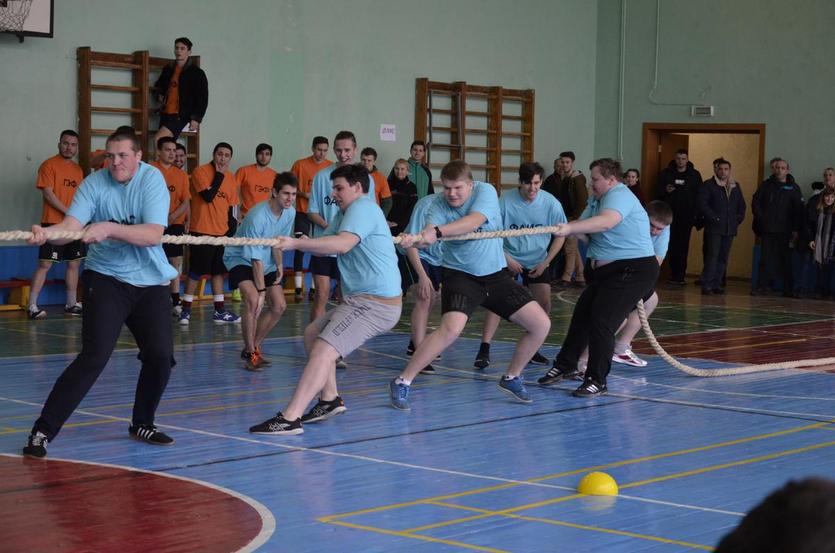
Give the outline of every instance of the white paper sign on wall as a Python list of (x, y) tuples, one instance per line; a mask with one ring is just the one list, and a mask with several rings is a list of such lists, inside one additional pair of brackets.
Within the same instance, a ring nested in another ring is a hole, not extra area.
[(387, 142), (396, 142), (396, 125), (392, 124), (380, 124), (380, 140)]

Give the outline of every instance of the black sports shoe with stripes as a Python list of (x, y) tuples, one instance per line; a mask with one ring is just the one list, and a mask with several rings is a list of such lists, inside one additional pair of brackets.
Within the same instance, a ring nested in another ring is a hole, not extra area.
[(345, 412), (347, 409), (341, 397), (337, 396), (336, 398), (330, 401), (326, 401), (320, 400), (305, 414), (300, 419), (302, 424), (318, 422), (325, 420), (331, 417)]
[(168, 446), (174, 444), (174, 439), (159, 430), (153, 425), (131, 425), (129, 428), (129, 432), (130, 436), (137, 440), (145, 442), (154, 445), (159, 445)]
[(304, 432), (302, 425), (301, 417), (293, 421), (287, 420), (280, 411), (273, 417), (257, 425), (250, 427), (249, 433), (272, 435), (298, 435)]
[(541, 385), (548, 385), (553, 384), (565, 379), (570, 379), (576, 376), (580, 372), (576, 369), (567, 371), (561, 369), (554, 364), (548, 372), (536, 381)]
[(607, 388), (605, 384), (599, 384), (590, 379), (586, 379), (577, 389), (572, 392), (573, 397), (591, 397), (599, 395), (603, 395), (607, 393)]

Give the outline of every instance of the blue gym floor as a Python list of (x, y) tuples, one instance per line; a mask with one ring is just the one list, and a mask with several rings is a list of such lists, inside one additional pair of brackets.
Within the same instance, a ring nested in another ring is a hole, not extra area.
[[(418, 377), (412, 389), (412, 412), (397, 412), (388, 406), (387, 384), (405, 364), (408, 334), (402, 331), (378, 337), (350, 357), (348, 369), (337, 373), (348, 411), (344, 415), (306, 427), (303, 435), (284, 438), (252, 435), (246, 430), (287, 403), (305, 361), (300, 335), (308, 304), (291, 304), (279, 337), (270, 338), (263, 349), (274, 364), (261, 373), (243, 371), (236, 328), (193, 325), (205, 341), (185, 339), (177, 346), (177, 364), (157, 415), (157, 424), (178, 441), (173, 448), (151, 447), (126, 438), (138, 365), (129, 334), (82, 405), (49, 448), (49, 459), (67, 459), (132, 467), (210, 483), (248, 497), (264, 506), (273, 516), (276, 528), (259, 550), (302, 552), (480, 551), (657, 552), (708, 550), (768, 493), (791, 479), (814, 475), (835, 477), (835, 375), (824, 371), (786, 370), (745, 376), (701, 379), (682, 374), (652, 355), (644, 370), (615, 364), (609, 383), (609, 396), (581, 400), (568, 395), (577, 382), (544, 389), (534, 384), (545, 368), (530, 365), (524, 375), (535, 400), (530, 406), (511, 402), (495, 385), (514, 348), (511, 341), (494, 341), (491, 366), (483, 373), (470, 368), (480, 340), (464, 336), (435, 364), (438, 374)], [(14, 328), (22, 351), (34, 351), (45, 327), (52, 343), (65, 343), (64, 353), (20, 356), (7, 348), (0, 360), (0, 454), (17, 455), (56, 377), (73, 357), (80, 322), (50, 314), (50, 327), (15, 318), (1, 319), (0, 327)], [(584, 497), (575, 492), (580, 477), (594, 469), (612, 475), (621, 486), (618, 498)], [(556, 332), (564, 332), (571, 305), (558, 302), (554, 308)], [(698, 367), (728, 366), (714, 361), (690, 361)], [(542, 353), (553, 357), (558, 341), (552, 340)], [(163, 543), (157, 551), (189, 551), (187, 546), (167, 548)], [(0, 514), (15, 507), (0, 500)], [(827, 320), (833, 317), (811, 314), (810, 320)]]

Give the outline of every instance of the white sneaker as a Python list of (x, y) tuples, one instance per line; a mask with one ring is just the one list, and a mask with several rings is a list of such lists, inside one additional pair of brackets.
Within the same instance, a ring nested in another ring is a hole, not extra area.
[(612, 361), (623, 364), (625, 364), (636, 367), (645, 367), (648, 363), (635, 355), (631, 349), (627, 349), (622, 353), (614, 353), (612, 357)]
[(177, 305), (172, 307), (172, 315), (175, 317), (179, 318), (179, 317), (182, 312), (182, 307), (181, 305)]

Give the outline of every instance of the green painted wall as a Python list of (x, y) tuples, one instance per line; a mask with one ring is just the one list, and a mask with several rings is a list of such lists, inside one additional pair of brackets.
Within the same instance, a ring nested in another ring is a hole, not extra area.
[[(658, 88), (650, 101), (655, 59), (656, 0), (626, 0), (626, 33), (624, 97), (623, 158), (627, 165), (640, 165), (641, 127), (644, 122), (766, 123), (766, 159), (778, 155), (790, 161), (792, 172), (806, 191), (811, 180), (819, 180), (824, 167), (835, 164), (835, 138), (828, 126), (835, 118), (835, 105), (832, 101), (835, 78), (830, 70), (833, 50), (832, 30), (835, 26), (835, 4), (822, 0), (804, 0), (790, 3), (778, 0), (660, 0), (660, 41), (658, 64)], [(596, 155), (616, 154), (618, 132), (617, 119), (621, 13), (622, 0), (598, 0), (598, 44), (596, 74)], [(716, 106), (715, 118), (690, 118), (688, 105), (702, 102)]]
[[(355, 131), (361, 144), (378, 148), (381, 166), (387, 169), (396, 158), (406, 154), (413, 135), (414, 85), (416, 76), (443, 81), (464, 80), (474, 84), (536, 89), (536, 158), (548, 166), (557, 151), (570, 148), (578, 152), (578, 165), (586, 166), (594, 148), (597, 2), (586, 0), (472, 0), (411, 2), (406, 0), (248, 0), (244, 3), (215, 0), (155, 0), (133, 1), (77, 0), (55, 2), (55, 39), (29, 38), (21, 45), (11, 36), (0, 36), (0, 116), (4, 132), (0, 133), (3, 175), (0, 179), (7, 200), (0, 208), (0, 229), (26, 228), (39, 218), (41, 199), (33, 184), (39, 162), (55, 153), (59, 130), (76, 126), (76, 47), (88, 45), (99, 51), (128, 52), (146, 49), (156, 56), (170, 56), (173, 38), (184, 34), (192, 39), (210, 81), (210, 103), (201, 136), (204, 161), (217, 141), (226, 140), (236, 148), (232, 166), (252, 163), (257, 142), (270, 141), (276, 149), (273, 166), (284, 169), (295, 159), (307, 154), (312, 135), (332, 136), (344, 127)], [(397, 124), (397, 143), (379, 143), (379, 123)]]

